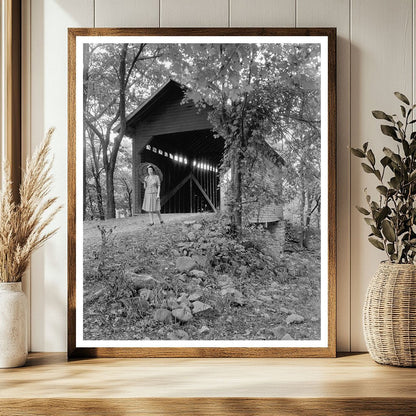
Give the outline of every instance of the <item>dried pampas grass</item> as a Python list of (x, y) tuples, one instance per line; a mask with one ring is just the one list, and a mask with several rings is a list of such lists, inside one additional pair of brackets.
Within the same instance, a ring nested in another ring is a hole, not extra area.
[(56, 233), (57, 229), (50, 231), (46, 230), (61, 207), (56, 205), (57, 198), (49, 198), (48, 196), (52, 182), (51, 170), (52, 161), (48, 160), (51, 139), (54, 129), (50, 129), (42, 143), (31, 158), (27, 160), (25, 169), (20, 187), (20, 202), (16, 203), (13, 198), (10, 171), (6, 165), (5, 178), (0, 195), (0, 282), (19, 282), (29, 263), (31, 254), (47, 240)]

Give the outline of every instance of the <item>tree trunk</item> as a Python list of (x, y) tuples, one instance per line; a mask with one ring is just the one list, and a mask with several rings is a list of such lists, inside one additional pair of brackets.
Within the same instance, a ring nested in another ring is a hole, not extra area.
[[(84, 68), (83, 71), (83, 104), (84, 112), (86, 107), (88, 94), (89, 69), (89, 63), (90, 57), (89, 44), (84, 44), (83, 53)], [(87, 195), (87, 189), (86, 176), (84, 172), (83, 179), (83, 219), (86, 220)], [(87, 138), (86, 136), (87, 126), (84, 119), (84, 127), (83, 132), (84, 130), (83, 145), (83, 169), (86, 173), (87, 162), (86, 164), (86, 142)]]
[(106, 217), (107, 219), (111, 218), (115, 218), (116, 214), (115, 209), (115, 205), (114, 184), (114, 169), (109, 168), (106, 172), (106, 184), (107, 196), (106, 213)]
[(105, 216), (103, 204), (102, 189), (101, 184), (99, 180), (99, 178), (95, 178), (95, 183), (97, 199), (97, 204), (99, 216), (100, 220), (105, 220)]
[(302, 249), (303, 247), (304, 238), (305, 218), (305, 203), (306, 205), (305, 196), (304, 180), (302, 176), (301, 181), (301, 189), (300, 193), (301, 198), (300, 203), (300, 217), (301, 215), (300, 228), (301, 228), (300, 235), (299, 244)]
[(232, 145), (230, 146), (229, 153), (231, 172), (231, 196), (230, 200), (232, 233), (239, 237), (242, 235), (242, 186), (241, 163), (241, 134), (232, 136), (231, 141)]
[(312, 199), (311, 194), (307, 189), (306, 191), (306, 215), (305, 222), (303, 230), (303, 239), (302, 243), (303, 247), (309, 249), (310, 247), (310, 223), (312, 211), (311, 213), (312, 202), (311, 199)]

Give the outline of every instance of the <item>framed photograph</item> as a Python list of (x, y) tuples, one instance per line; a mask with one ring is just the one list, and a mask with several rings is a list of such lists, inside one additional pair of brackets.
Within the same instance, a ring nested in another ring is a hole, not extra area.
[(290, 29), (244, 29), (216, 28), (208, 29), (69, 29), (68, 271), (68, 356), (76, 357), (335, 357), (336, 267), (336, 30), (332, 28)]

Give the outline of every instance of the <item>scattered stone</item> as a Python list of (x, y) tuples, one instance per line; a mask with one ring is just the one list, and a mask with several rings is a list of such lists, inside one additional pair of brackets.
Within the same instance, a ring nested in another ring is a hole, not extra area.
[(127, 271), (125, 275), (127, 282), (131, 288), (135, 290), (139, 290), (144, 288), (148, 289), (152, 289), (156, 287), (161, 284), (161, 283), (150, 275), (146, 274), (138, 274), (133, 271)]
[(177, 298), (177, 302), (180, 303), (184, 302), (188, 300), (188, 295), (185, 293), (181, 293), (181, 295)]
[(196, 265), (195, 259), (194, 261), (193, 258), (185, 256), (181, 256), (176, 258), (176, 269), (181, 272), (187, 272), (193, 269)]
[(285, 335), (280, 339), (285, 340), (293, 340), (293, 338), (288, 334)]
[(225, 274), (223, 275), (219, 275), (217, 278), (217, 283), (220, 288), (224, 289), (228, 287), (231, 288), (233, 288), (234, 284), (232, 279), (231, 279), (229, 275)]
[(272, 332), (275, 339), (282, 339), (282, 338), (286, 333), (286, 328), (282, 326), (278, 326), (278, 327), (272, 329), (271, 332)]
[(209, 305), (204, 303), (197, 300), (193, 304), (193, 314), (202, 314), (207, 311), (212, 310), (212, 307)]
[(95, 292), (85, 297), (84, 300), (85, 303), (89, 303), (93, 302), (104, 295), (106, 291), (105, 288), (101, 288)]
[(196, 239), (196, 235), (195, 233), (191, 231), (191, 232), (188, 233), (187, 236), (189, 240), (190, 241), (194, 241)]
[(199, 270), (193, 269), (195, 270), (191, 270), (189, 273), (191, 276), (202, 279), (206, 277), (206, 273), (204, 271), (200, 270)]
[(149, 300), (150, 296), (152, 295), (153, 291), (149, 289), (144, 288), (139, 291), (139, 293), (140, 297), (145, 300)]
[(280, 312), (286, 314), (290, 314), (291, 312), (290, 310), (284, 307), (281, 307), (280, 310)]
[(181, 329), (180, 329), (175, 332), (177, 336), (179, 339), (188, 340), (189, 338), (189, 334), (185, 331)]
[(166, 309), (156, 309), (153, 316), (154, 320), (161, 322), (170, 322), (172, 319), (172, 315), (170, 311)]
[(192, 221), (184, 221), (183, 224), (189, 226), (190, 226), (196, 223), (196, 221), (194, 220)]
[(182, 322), (187, 322), (191, 320), (193, 315), (192, 314), (189, 308), (183, 307), (185, 308), (181, 308), (175, 309), (172, 311), (172, 315), (178, 320)]
[(199, 286), (202, 281), (200, 278), (193, 278), (192, 280), (192, 284), (195, 286)]
[[(198, 265), (203, 268), (204, 268), (207, 266), (208, 260), (207, 256), (199, 255), (193, 255), (192, 257), (196, 263)], [(199, 248), (202, 248), (202, 244), (201, 247)]]
[(239, 269), (239, 271), (242, 277), (243, 277), (247, 276), (248, 270), (247, 266), (240, 266)]
[(171, 298), (173, 297), (169, 298), (166, 301), (167, 308), (172, 310), (175, 309), (179, 308), (179, 305), (175, 298)]
[(194, 302), (198, 300), (202, 297), (202, 293), (200, 292), (195, 292), (191, 294), (188, 299), (189, 299), (190, 302)]
[(298, 324), (303, 323), (305, 319), (304, 318), (303, 316), (296, 314), (291, 314), (291, 315), (287, 317), (286, 322), (288, 324)]
[(192, 228), (195, 230), (200, 230), (202, 228), (202, 224), (198, 223), (196, 223), (192, 225)]
[(201, 327), (198, 331), (198, 333), (202, 335), (203, 334), (207, 333), (211, 330), (206, 326), (205, 325)]
[(220, 292), (222, 296), (230, 296), (231, 298), (231, 303), (237, 304), (238, 306), (242, 306), (246, 304), (246, 300), (241, 292), (234, 288), (227, 287), (220, 290), (222, 291)]

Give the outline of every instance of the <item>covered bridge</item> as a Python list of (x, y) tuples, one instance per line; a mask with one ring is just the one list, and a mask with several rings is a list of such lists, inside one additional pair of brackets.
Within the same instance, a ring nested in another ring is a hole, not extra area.
[(186, 212), (215, 211), (220, 207), (219, 176), (218, 168), (220, 164), (223, 152), (224, 142), (221, 138), (214, 138), (211, 125), (208, 120), (206, 111), (197, 109), (191, 101), (183, 103), (184, 93), (183, 86), (173, 80), (169, 80), (150, 97), (144, 102), (128, 117), (126, 135), (132, 138), (133, 164), (133, 214), (140, 214), (144, 190), (138, 178), (138, 167), (140, 163), (149, 162), (156, 164), (162, 171), (164, 176), (161, 186), (161, 200), (162, 212), (169, 213)]
[[(138, 168), (141, 163), (148, 162), (156, 164), (161, 170), (164, 176), (161, 186), (161, 207), (163, 213), (176, 213), (216, 211), (226, 205), (226, 187), (224, 183), (224, 177), (220, 178), (219, 167), (221, 163), (224, 150), (224, 142), (222, 138), (215, 137), (205, 109), (198, 109), (191, 100), (184, 103), (184, 86), (170, 79), (131, 114), (127, 117), (127, 128), (126, 135), (132, 138), (133, 166), (133, 214), (140, 214), (144, 190), (139, 179)], [(274, 208), (270, 206), (256, 210), (256, 218), (252, 218), (252, 222), (272, 222), (282, 217), (281, 205)], [(265, 143), (266, 151), (262, 152), (267, 161), (271, 162), (271, 175), (279, 175), (284, 161), (270, 146)]]

